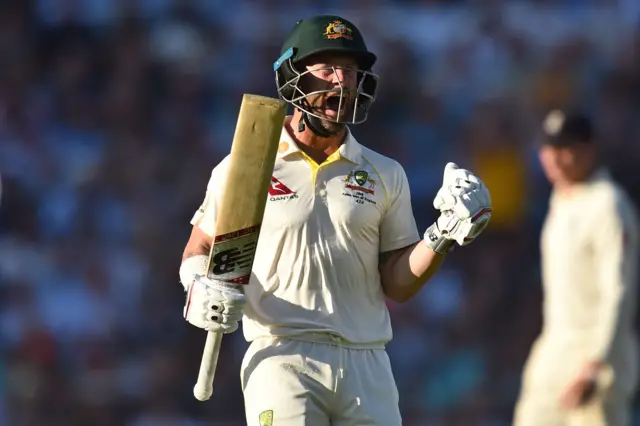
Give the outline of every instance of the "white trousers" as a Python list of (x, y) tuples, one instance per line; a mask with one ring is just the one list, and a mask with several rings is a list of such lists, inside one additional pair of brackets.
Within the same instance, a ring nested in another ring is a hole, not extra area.
[(354, 349), (331, 343), (285, 338), (262, 338), (252, 342), (245, 355), (241, 371), (242, 386), (244, 395), (247, 426), (400, 426), (402, 422), (400, 418), (398, 393), (387, 353), (382, 347), (378, 349)]
[(560, 401), (563, 390), (577, 374), (586, 361), (585, 355), (588, 351), (590, 342), (554, 340), (542, 337), (536, 340), (524, 368), (522, 388), (515, 409), (513, 426), (630, 426), (631, 417), (632, 399), (636, 389), (638, 376), (637, 353), (634, 344), (629, 344), (616, 351), (609, 369), (603, 372), (598, 379), (597, 391), (591, 401), (578, 409), (566, 410), (561, 407)]

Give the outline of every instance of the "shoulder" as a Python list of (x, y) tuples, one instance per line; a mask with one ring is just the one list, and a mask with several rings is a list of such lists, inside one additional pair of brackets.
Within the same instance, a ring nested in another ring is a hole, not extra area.
[(230, 154), (224, 157), (212, 170), (208, 184), (206, 188), (210, 189), (223, 186), (226, 179), (227, 171), (229, 167), (230, 159)]
[(638, 220), (638, 213), (635, 205), (625, 190), (611, 177), (606, 174), (597, 179), (593, 184), (591, 190), (594, 213), (601, 219), (605, 220), (611, 218), (636, 228)]
[(361, 154), (362, 162), (371, 166), (381, 178), (393, 185), (403, 185), (407, 178), (405, 170), (401, 164), (396, 160), (379, 153), (367, 147), (361, 145)]
[(368, 166), (379, 176), (384, 190), (386, 194), (388, 203), (399, 198), (404, 194), (410, 194), (410, 190), (407, 175), (402, 165), (396, 160), (381, 154), (371, 149), (361, 145), (361, 163)]
[(224, 174), (228, 168), (230, 163), (230, 154), (228, 154), (213, 168), (212, 173), (212, 175), (217, 175)]

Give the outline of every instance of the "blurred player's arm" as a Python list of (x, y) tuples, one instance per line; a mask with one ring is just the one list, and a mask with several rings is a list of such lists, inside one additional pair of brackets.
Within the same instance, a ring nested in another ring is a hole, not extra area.
[(607, 364), (616, 337), (624, 323), (629, 321), (634, 314), (633, 310), (635, 305), (633, 288), (637, 285), (635, 281), (637, 269), (638, 238), (636, 224), (631, 222), (631, 216), (624, 214), (626, 210), (624, 205), (620, 203), (610, 202), (603, 211), (598, 222), (598, 229), (594, 234), (595, 262), (597, 262), (597, 273), (600, 292), (599, 304), (597, 312), (597, 327), (595, 335), (591, 343), (593, 350), (591, 359), (595, 362)]

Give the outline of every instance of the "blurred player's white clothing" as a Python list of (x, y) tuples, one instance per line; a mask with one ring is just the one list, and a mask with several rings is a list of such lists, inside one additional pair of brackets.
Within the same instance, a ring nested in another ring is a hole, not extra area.
[[(248, 301), (242, 328), (248, 342), (263, 336), (289, 336), (308, 331), (320, 331), (333, 333), (351, 342), (362, 343), (386, 343), (393, 336), (378, 269), (379, 253), (406, 247), (420, 240), (411, 206), (409, 188), (404, 170), (397, 162), (360, 145), (350, 133), (338, 151), (319, 166), (298, 148), (287, 132), (283, 130), (250, 282), (246, 289)], [(214, 231), (216, 205), (220, 202), (228, 158), (214, 169), (203, 205), (190, 222), (211, 236)]]
[[(248, 425), (272, 424), (263, 416), (273, 416), (273, 425), (327, 425), (330, 417), (335, 421), (349, 415), (364, 425), (397, 426), (401, 425), (397, 403), (397, 392), (384, 346), (393, 336), (378, 269), (380, 253), (403, 248), (420, 241), (411, 206), (409, 188), (404, 170), (397, 162), (360, 145), (350, 133), (338, 151), (319, 166), (298, 147), (284, 128), (283, 130), (250, 281), (246, 288), (247, 302), (243, 324), (244, 338), (253, 343), (245, 358), (244, 377), (245, 404)], [(204, 202), (191, 221), (209, 235), (213, 235), (216, 211), (221, 199), (229, 160), (223, 160), (213, 171)]]
[[(632, 202), (604, 170), (600, 170), (588, 181), (565, 194), (553, 193), (541, 239), (544, 300), (542, 332), (534, 345), (525, 368), (522, 391), (516, 410), (516, 426), (576, 425), (578, 421), (581, 426), (626, 426), (628, 421), (629, 400), (632, 396), (638, 381), (638, 346), (633, 324), (637, 299), (638, 223)], [(591, 405), (572, 412), (563, 412), (559, 406), (561, 393), (587, 362), (599, 360), (607, 362), (613, 371), (613, 380), (608, 391), (601, 391)]]

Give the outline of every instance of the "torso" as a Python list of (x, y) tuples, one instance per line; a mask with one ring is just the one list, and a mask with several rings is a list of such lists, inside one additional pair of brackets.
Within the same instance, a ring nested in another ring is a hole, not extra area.
[[(309, 331), (334, 333), (351, 342), (385, 342), (391, 339), (391, 328), (378, 270), (378, 259), (381, 248), (381, 226), (389, 211), (390, 198), (398, 188), (399, 164), (361, 146), (353, 139), (319, 165), (305, 154), (283, 133), (283, 144), (274, 168), (273, 177), (253, 269), (253, 276), (247, 290), (250, 306), (243, 321), (246, 339), (250, 340), (266, 335), (284, 336)], [(406, 223), (406, 235), (399, 235), (397, 244), (414, 243), (418, 238), (412, 213), (408, 212), (404, 218), (397, 218)]]

